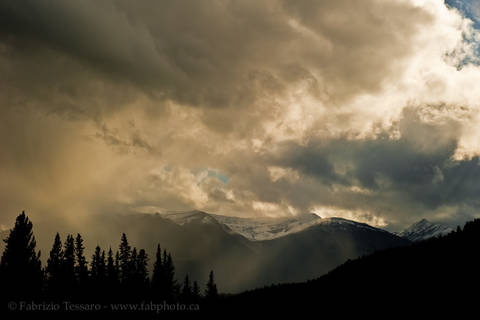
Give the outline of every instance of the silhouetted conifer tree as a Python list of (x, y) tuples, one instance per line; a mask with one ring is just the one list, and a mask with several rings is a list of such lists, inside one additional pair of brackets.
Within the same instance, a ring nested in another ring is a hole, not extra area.
[(163, 291), (165, 279), (165, 275), (162, 258), (162, 254), (161, 249), (158, 243), (157, 247), (153, 269), (151, 283), (151, 287), (152, 297), (159, 300), (163, 299)]
[(207, 283), (205, 293), (205, 297), (207, 300), (208, 301), (213, 301), (217, 299), (218, 297), (218, 292), (217, 287), (214, 280), (214, 275), (213, 270), (212, 270), (209, 275), (209, 279)]
[(134, 279), (137, 272), (137, 250), (135, 246), (132, 250), (130, 259), (129, 264), (129, 273), (128, 282), (130, 286), (132, 286), (135, 279)]
[(123, 233), (121, 238), (121, 242), (119, 248), (119, 258), (120, 274), (120, 278), (122, 285), (128, 285), (128, 283), (130, 278), (131, 270), (130, 272), (131, 266), (131, 256), (132, 254), (130, 244), (129, 246), (127, 238), (125, 234), (126, 233)]
[(101, 249), (99, 246), (97, 246), (93, 255), (92, 258), (90, 271), (92, 283), (93, 283), (95, 287), (99, 287), (104, 284), (106, 278), (105, 261), (105, 253)]
[(120, 252), (116, 251), (115, 258), (115, 268), (117, 275), (118, 280), (120, 283), (120, 262), (119, 253)]
[(70, 298), (77, 288), (77, 284), (75, 272), (75, 243), (74, 239), (72, 235), (68, 235), (65, 242), (64, 247), (62, 274), (63, 279), (62, 280), (63, 284), (62, 284), (65, 290), (65, 294)]
[(97, 299), (101, 297), (103, 298), (106, 291), (106, 271), (105, 252), (101, 250), (101, 247), (97, 246), (94, 253), (92, 257), (90, 271), (90, 283), (91, 283), (90, 287), (91, 295)]
[(164, 291), (166, 301), (173, 301), (177, 294), (178, 289), (177, 284), (175, 278), (175, 269), (172, 258), (171, 254), (164, 251), (163, 267), (164, 269)]
[(64, 278), (63, 267), (63, 254), (62, 245), (59, 233), (57, 233), (54, 240), (53, 246), (50, 252), (49, 258), (47, 261), (46, 273), (47, 275), (47, 289), (49, 293), (53, 297), (60, 297), (63, 293)]
[(0, 265), (0, 276), (1, 290), (0, 294), (6, 298), (12, 299), (15, 298), (28, 298), (38, 296), (42, 288), (43, 276), (40, 259), (40, 253), (35, 253), (36, 243), (32, 230), (33, 225), (23, 211), (16, 219), (14, 227), (10, 231), (9, 236), (4, 241), (6, 245), (1, 258)]
[(88, 285), (89, 277), (88, 264), (84, 255), (84, 251), (83, 240), (80, 234), (77, 234), (75, 241), (75, 258), (76, 262), (75, 267), (75, 272), (79, 289), (82, 291), (86, 290)]
[[(148, 276), (148, 272), (147, 268), (148, 264), (148, 257), (144, 249), (140, 249), (137, 255), (132, 253), (132, 258), (134, 265), (132, 277), (133, 277), (132, 282), (133, 289), (135, 290), (138, 298), (144, 298), (147, 293), (149, 281)], [(133, 250), (136, 251), (136, 249)]]
[(148, 264), (148, 255), (147, 255), (145, 250), (141, 249), (139, 252), (137, 259), (137, 273), (143, 285), (147, 285), (149, 281), (148, 276), (148, 268), (147, 270)]
[(192, 288), (190, 282), (190, 280), (188, 274), (185, 277), (182, 289), (180, 296), (180, 300), (185, 303), (190, 303), (192, 299)]
[(107, 265), (106, 269), (107, 285), (112, 288), (117, 288), (119, 283), (119, 279), (118, 270), (116, 264), (116, 262), (113, 256), (113, 252), (111, 248), (110, 248), (108, 252)]
[(192, 303), (199, 303), (201, 299), (201, 295), (197, 280), (193, 282), (192, 293)]
[(105, 252), (106, 251), (102, 250), (101, 257), (99, 261), (99, 268), (100, 274), (99, 272), (100, 279), (102, 284), (105, 285), (107, 273), (106, 266), (107, 266), (106, 261), (106, 257)]
[(106, 275), (105, 284), (106, 288), (105, 291), (106, 295), (105, 299), (111, 301), (116, 301), (116, 300), (120, 293), (118, 291), (120, 287), (118, 260), (118, 251), (115, 259), (114, 257), (113, 250), (110, 248), (108, 252), (106, 263)]

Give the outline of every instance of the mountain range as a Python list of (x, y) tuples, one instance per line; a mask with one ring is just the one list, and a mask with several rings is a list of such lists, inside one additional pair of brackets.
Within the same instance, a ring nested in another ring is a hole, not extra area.
[[(118, 214), (95, 216), (92, 221), (76, 228), (62, 227), (62, 241), (68, 233), (81, 233), (85, 241), (87, 257), (91, 255), (95, 246), (99, 245), (106, 250), (110, 247), (115, 250), (118, 246), (121, 234), (126, 233), (132, 247), (145, 248), (152, 260), (157, 243), (171, 252), (176, 266), (177, 279), (181, 280), (187, 272), (190, 278), (201, 282), (205, 281), (210, 270), (214, 270), (219, 288), (223, 292), (237, 292), (274, 283), (297, 282), (319, 277), (348, 260), (382, 249), (407, 245), (410, 241), (381, 229), (364, 224), (340, 218), (322, 218), (315, 214), (305, 214), (287, 218), (248, 218), (230, 217), (198, 211), (170, 212), (159, 214)], [(48, 255), (56, 232), (46, 223), (35, 223), (34, 232), (44, 260)]]
[[(430, 222), (424, 219), (419, 221), (402, 231), (394, 234), (366, 224), (340, 218), (323, 218), (313, 213), (281, 218), (250, 218), (226, 216), (194, 210), (190, 211), (148, 214), (107, 215), (95, 217), (95, 221), (87, 225), (95, 225), (100, 227), (71, 230), (64, 233), (73, 233), (80, 232), (86, 240), (87, 252), (91, 253), (97, 244), (105, 248), (117, 246), (121, 233), (126, 232), (133, 246), (145, 248), (152, 258), (157, 243), (173, 253), (179, 279), (188, 273), (192, 278), (202, 281), (211, 269), (215, 270), (221, 289), (226, 292), (235, 292), (275, 283), (303, 281), (320, 276), (348, 260), (386, 248), (396, 247), (450, 233), (452, 229), (444, 225)], [(40, 235), (48, 234), (48, 238), (36, 236), (44, 258), (49, 251), (54, 234), (53, 230), (45, 230), (45, 225), (35, 224)], [(4, 239), (9, 232), (3, 231), (1, 235)]]
[(187, 272), (192, 279), (203, 280), (211, 269), (215, 270), (218, 285), (223, 292), (236, 292), (274, 283), (306, 281), (324, 274), (345, 261), (382, 249), (406, 245), (410, 241), (388, 232), (368, 225), (340, 218), (322, 218), (314, 214), (305, 214), (290, 218), (270, 218), (256, 219), (221, 216), (199, 211), (161, 213), (105, 217), (101, 225), (109, 227), (96, 234), (86, 236), (102, 243), (110, 243), (113, 236), (119, 237), (120, 232), (126, 232), (133, 245), (148, 249), (151, 256), (157, 243), (171, 251), (177, 267), (177, 272), (180, 280)]

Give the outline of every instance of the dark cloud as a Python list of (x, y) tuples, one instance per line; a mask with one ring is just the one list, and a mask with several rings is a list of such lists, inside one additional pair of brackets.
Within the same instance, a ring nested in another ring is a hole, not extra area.
[(117, 148), (123, 152), (133, 152), (137, 149), (145, 150), (143, 151), (151, 153), (159, 150), (154, 150), (150, 143), (143, 138), (138, 131), (133, 131), (128, 139), (124, 139), (118, 136), (117, 130), (113, 130), (108, 128), (106, 124), (102, 124), (101, 129), (95, 135), (95, 137), (104, 141), (108, 145)]
[(280, 94), (297, 81), (311, 78), (316, 82), (317, 90), (323, 91), (336, 101), (359, 92), (378, 90), (384, 79), (394, 75), (397, 70), (394, 62), (408, 55), (410, 48), (405, 45), (414, 34), (416, 29), (429, 22), (429, 16), (423, 11), (406, 4), (386, 4), (371, 0), (361, 5), (354, 1), (318, 2), (298, 2), (287, 1), (282, 5), (276, 1), (212, 1), (208, 2), (174, 1), (86, 1), (16, 1), (2, 0), (0, 4), (0, 26), (3, 42), (17, 51), (26, 50), (31, 58), (37, 56), (39, 51), (52, 50), (52, 55), (65, 55), (89, 69), (102, 74), (115, 82), (123, 80), (143, 89), (159, 99), (173, 99), (181, 103), (209, 107), (248, 106), (266, 94)]
[[(428, 123), (420, 118), (421, 108), (406, 108), (402, 118), (392, 130), (399, 130), (400, 138), (391, 138), (387, 132), (374, 139), (356, 139), (339, 138), (326, 140), (313, 139), (305, 145), (289, 144), (283, 146), (282, 151), (273, 157), (273, 164), (297, 170), (307, 177), (313, 177), (323, 185), (328, 186), (327, 193), (331, 197), (330, 204), (337, 207), (352, 207), (348, 203), (354, 202), (354, 207), (361, 207), (365, 210), (388, 216), (390, 212), (382, 212), (385, 203), (399, 220), (409, 220), (411, 216), (415, 217), (421, 212), (434, 218), (438, 209), (444, 206), (479, 208), (480, 202), (477, 196), (480, 189), (480, 165), (478, 157), (455, 161), (454, 156), (458, 146), (458, 133), (459, 125), (454, 119), (443, 123)], [(350, 191), (353, 186), (367, 192), (355, 194)], [(335, 186), (339, 186), (339, 191), (335, 191)]]
[[(415, 215), (439, 215), (445, 206), (450, 206), (449, 217), (474, 213), (478, 158), (455, 160), (466, 124), (458, 119), (423, 119), (425, 109), (448, 115), (456, 112), (440, 102), (453, 100), (452, 109), (463, 105), (448, 94), (461, 92), (467, 106), (477, 100), (473, 90), (462, 90), (465, 84), (478, 82), (475, 71), (459, 73), (444, 61), (445, 51), (466, 52), (464, 47), (457, 48), (457, 37), (462, 39), (461, 18), (436, 1), (424, 6), (396, 0), (269, 1), (105, 0), (0, 1), (0, 171), (6, 179), (0, 182), (2, 209), (13, 213), (23, 206), (60, 215), (65, 207), (79, 217), (90, 211), (117, 211), (148, 207), (171, 209), (200, 209), (238, 215), (265, 214), (289, 214), (323, 207), (351, 211), (367, 219), (379, 217), (408, 224)], [(228, 183), (207, 175), (212, 169), (228, 178)], [(451, 86), (449, 79), (460, 79), (457, 86)], [(420, 108), (404, 108), (411, 101)], [(418, 65), (420, 76), (409, 69)]]

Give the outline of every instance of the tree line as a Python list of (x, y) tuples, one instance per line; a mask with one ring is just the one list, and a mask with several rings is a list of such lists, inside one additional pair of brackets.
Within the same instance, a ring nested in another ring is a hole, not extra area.
[(0, 272), (1, 294), (5, 299), (39, 299), (105, 302), (130, 302), (150, 300), (159, 302), (208, 303), (216, 301), (218, 297), (218, 291), (214, 279), (214, 272), (210, 272), (205, 288), (201, 290), (197, 281), (192, 281), (187, 274), (180, 284), (175, 277), (175, 268), (171, 253), (157, 245), (151, 278), (148, 268), (149, 257), (144, 249), (138, 249), (130, 246), (126, 235), (122, 234), (118, 250), (105, 250), (97, 246), (90, 260), (85, 257), (84, 241), (81, 235), (68, 235), (63, 243), (57, 232), (45, 267), (41, 267), (40, 252), (36, 252), (36, 245), (32, 223), (23, 211), (16, 219), (15, 225), (5, 240), (6, 246), (0, 261)]

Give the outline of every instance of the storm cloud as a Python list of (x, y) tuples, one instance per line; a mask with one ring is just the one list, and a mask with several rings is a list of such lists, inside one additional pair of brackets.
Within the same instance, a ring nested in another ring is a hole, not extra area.
[(2, 38), (17, 50), (24, 49), (31, 56), (38, 55), (39, 47), (67, 56), (93, 71), (102, 73), (112, 81), (126, 81), (160, 98), (171, 99), (181, 103), (198, 106), (221, 107), (249, 105), (264, 94), (282, 94), (292, 83), (307, 79), (315, 83), (312, 89), (335, 100), (342, 100), (359, 92), (379, 90), (385, 78), (394, 77), (399, 70), (397, 65), (412, 49), (408, 44), (415, 36), (416, 30), (428, 24), (432, 18), (427, 12), (406, 3), (369, 0), (361, 4), (350, 0), (332, 2), (260, 1), (219, 1), (201, 2), (181, 1), (143, 1), (139, 4), (128, 1), (49, 1), (2, 1), (0, 6)]
[(480, 37), (472, 21), (440, 0), (232, 1), (122, 1), (19, 1), (0, 0), (0, 156), (1, 224), (7, 224), (22, 207), (44, 217), (53, 216), (75, 221), (92, 213), (197, 209), (232, 215), (290, 215), (312, 210), (322, 215), (339, 215), (376, 224), (407, 224), (423, 217), (449, 221), (477, 214), (479, 131), (478, 123), (480, 94), (474, 87), (480, 78), (476, 48)]

